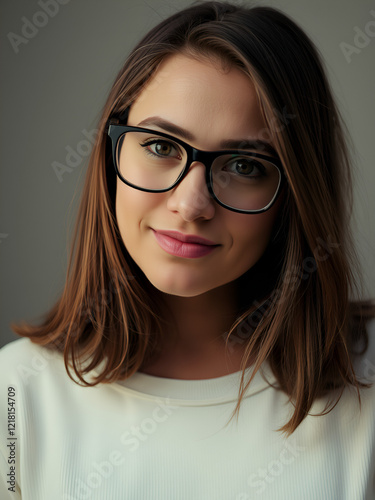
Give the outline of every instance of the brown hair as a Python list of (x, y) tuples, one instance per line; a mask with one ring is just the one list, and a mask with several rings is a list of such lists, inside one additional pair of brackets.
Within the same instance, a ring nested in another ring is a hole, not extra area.
[[(245, 298), (239, 305), (238, 318), (227, 336), (227, 343), (236, 338), (244, 343), (243, 370), (255, 353), (256, 357), (253, 375), (245, 387), (243, 371), (236, 410), (237, 416), (244, 392), (263, 362), (267, 359), (281, 389), (287, 393), (295, 408), (291, 419), (280, 429), (291, 434), (307, 415), (314, 401), (325, 394), (336, 394), (338, 400), (346, 386), (364, 387), (356, 378), (352, 364), (352, 356), (357, 342), (366, 347), (365, 319), (373, 313), (373, 306), (351, 301), (358, 294), (353, 246), (348, 231), (351, 206), (350, 162), (342, 120), (336, 107), (317, 51), (302, 30), (286, 16), (273, 8), (264, 7), (246, 8), (219, 2), (206, 2), (181, 11), (162, 22), (148, 33), (131, 53), (114, 83), (101, 117), (98, 137), (90, 159), (73, 241), (65, 288), (61, 297), (40, 326), (20, 325), (12, 327), (17, 334), (28, 337), (34, 342), (63, 352), (65, 365), (70, 377), (70, 361), (79, 381), (87, 386), (128, 378), (157, 353), (166, 320), (157, 314), (159, 306), (151, 285), (129, 255), (121, 240), (115, 217), (116, 180), (106, 134), (108, 118), (121, 114), (136, 98), (167, 56), (184, 51), (196, 57), (216, 57), (243, 70), (254, 83), (267, 126), (267, 131), (284, 165), (287, 181), (284, 208), (278, 224), (278, 230), (265, 254), (255, 266), (238, 281)], [(104, 369), (91, 383), (84, 379), (84, 375), (104, 361)], [(257, 273), (264, 277), (254, 296), (248, 277)]]

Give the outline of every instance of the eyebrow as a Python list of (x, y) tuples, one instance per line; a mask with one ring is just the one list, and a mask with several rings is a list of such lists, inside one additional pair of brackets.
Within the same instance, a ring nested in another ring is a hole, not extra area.
[[(278, 156), (277, 152), (269, 142), (257, 139), (239, 139), (233, 140), (227, 139), (229, 140), (223, 140), (219, 145), (221, 149), (249, 149), (268, 154), (277, 158)], [(178, 136), (184, 140), (194, 142), (195, 138), (192, 133), (181, 127), (158, 116), (153, 116), (143, 120), (136, 126), (142, 127), (155, 126), (172, 135)]]

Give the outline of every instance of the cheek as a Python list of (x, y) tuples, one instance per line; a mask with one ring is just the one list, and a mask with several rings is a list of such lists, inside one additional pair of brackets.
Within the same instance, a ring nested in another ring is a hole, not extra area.
[(233, 245), (233, 251), (243, 263), (243, 266), (249, 268), (262, 256), (270, 240), (275, 222), (277, 217), (278, 209), (276, 205), (268, 211), (260, 214), (249, 215), (233, 214), (236, 216), (227, 221), (228, 226), (231, 230)]
[(273, 226), (276, 218), (276, 214), (271, 214), (267, 212), (266, 213), (246, 216), (250, 219), (240, 226), (233, 226), (237, 229), (238, 233), (246, 234), (249, 239), (257, 238), (264, 239), (268, 240), (272, 232)]
[(124, 184), (121, 185), (117, 184), (116, 199), (116, 216), (118, 227), (124, 243), (127, 247), (126, 235), (129, 235), (129, 229), (133, 225), (132, 217), (128, 215), (132, 214), (135, 216), (138, 210), (134, 210), (134, 203), (137, 201), (133, 199), (133, 193), (131, 193), (130, 188)]
[(137, 190), (127, 185), (120, 181), (117, 182), (116, 202), (116, 216), (119, 229), (125, 244), (125, 238), (129, 237), (134, 230), (140, 226), (141, 222), (147, 213), (156, 208), (160, 201), (160, 194), (156, 195)]

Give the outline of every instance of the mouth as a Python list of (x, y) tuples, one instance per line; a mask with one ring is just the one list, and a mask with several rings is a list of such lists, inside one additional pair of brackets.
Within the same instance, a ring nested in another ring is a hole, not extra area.
[(158, 244), (163, 250), (172, 255), (184, 258), (199, 258), (207, 255), (213, 252), (220, 245), (205, 238), (195, 235), (189, 235), (174, 231), (152, 230)]

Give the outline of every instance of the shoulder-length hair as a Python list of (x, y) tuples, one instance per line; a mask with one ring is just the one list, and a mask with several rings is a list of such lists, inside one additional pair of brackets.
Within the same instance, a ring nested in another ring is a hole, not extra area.
[[(351, 366), (357, 341), (366, 346), (365, 318), (373, 306), (351, 301), (358, 295), (353, 247), (349, 232), (351, 205), (350, 162), (342, 120), (336, 107), (318, 52), (304, 32), (289, 18), (275, 9), (266, 7), (246, 8), (220, 2), (206, 2), (180, 11), (153, 28), (132, 51), (116, 79), (104, 108), (99, 125), (99, 134), (90, 159), (74, 235), (65, 288), (61, 297), (39, 326), (22, 325), (12, 326), (18, 335), (27, 336), (34, 342), (63, 352), (66, 369), (71, 379), (70, 362), (79, 382), (87, 386), (129, 378), (157, 353), (164, 330), (164, 319), (158, 314), (159, 306), (151, 285), (129, 255), (121, 240), (115, 217), (116, 178), (106, 132), (109, 118), (120, 116), (138, 96), (166, 57), (178, 53), (214, 59), (241, 69), (253, 81), (267, 127), (262, 138), (272, 141), (285, 169), (287, 185), (277, 231), (265, 255), (250, 273), (258, 272), (260, 286), (255, 290), (245, 278), (239, 280), (242, 290), (237, 319), (225, 339), (243, 344), (242, 376), (236, 409), (237, 417), (244, 393), (262, 363), (268, 361), (281, 389), (288, 395), (294, 407), (292, 418), (280, 429), (290, 435), (307, 415), (315, 399), (334, 393), (338, 400), (346, 386), (362, 387)], [(244, 369), (255, 354), (254, 373), (245, 386)], [(103, 369), (90, 383), (83, 376), (100, 365)]]

